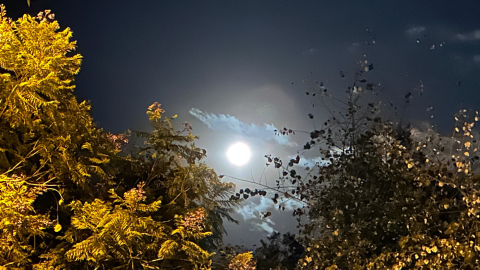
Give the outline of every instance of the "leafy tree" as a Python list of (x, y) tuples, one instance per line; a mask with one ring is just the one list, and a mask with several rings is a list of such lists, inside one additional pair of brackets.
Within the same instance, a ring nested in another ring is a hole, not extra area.
[[(87, 102), (78, 103), (73, 93), (74, 76), (79, 72), (82, 56), (72, 53), (75, 48), (75, 42), (70, 41), (72, 34), (69, 27), (60, 32), (58, 22), (53, 20), (50, 11), (42, 12), (35, 18), (25, 15), (15, 22), (6, 16), (5, 8), (1, 6), (0, 17), (1, 21), (0, 28), (2, 35), (0, 42), (0, 66), (4, 72), (0, 75), (0, 131), (1, 150), (0, 155), (0, 167), (11, 168), (20, 162), (22, 166), (17, 166), (14, 172), (29, 175), (35, 173), (43, 173), (45, 177), (37, 179), (40, 181), (48, 179), (51, 184), (76, 184), (88, 189), (86, 182), (93, 173), (105, 180), (109, 179), (104, 164), (108, 163), (115, 150), (112, 144), (100, 129), (96, 128), (89, 113), (90, 107)], [(36, 149), (36, 155), (29, 155), (32, 149)]]
[[(124, 198), (119, 197), (112, 189), (110, 192), (113, 203), (107, 202), (97, 199), (91, 203), (82, 203), (74, 200), (70, 205), (74, 212), (72, 219), (72, 225), (62, 238), (70, 244), (75, 243), (61, 258), (72, 262), (80, 268), (86, 265), (111, 269), (133, 269), (137, 267), (156, 269), (178, 268), (182, 266), (185, 268), (206, 269), (209, 264), (209, 258), (211, 254), (200, 248), (195, 241), (212, 233), (205, 231), (204, 222), (205, 216), (204, 209), (200, 208), (195, 211), (184, 216), (176, 215), (173, 228), (161, 221), (155, 220), (151, 214), (157, 212), (161, 207), (161, 201), (155, 201), (149, 204), (145, 204), (145, 195), (144, 184), (141, 184), (136, 188), (124, 193)], [(50, 259), (43, 263), (40, 268), (49, 269), (58, 258), (57, 250), (48, 254), (42, 257)], [(66, 266), (71, 263), (63, 262)], [(74, 263), (79, 261), (83, 263)]]
[[(310, 133), (311, 140), (304, 147), (304, 152), (318, 149), (324, 161), (307, 170), (304, 177), (291, 168), (301, 162), (301, 157), (294, 158), (285, 166), (279, 158), (266, 157), (284, 173), (277, 183), (278, 188), (295, 185), (294, 190), (284, 190), (283, 199), (297, 198), (305, 202), (307, 207), (295, 210), (294, 215), (308, 214), (309, 219), (301, 231), (299, 239), (305, 246), (305, 253), (296, 268), (303, 269), (473, 269), (479, 268), (478, 215), (479, 177), (477, 167), (479, 159), (477, 145), (472, 129), (478, 119), (478, 112), (461, 111), (454, 117), (457, 122), (452, 137), (444, 137), (430, 130), (420, 131), (382, 120), (378, 114), (378, 105), (361, 99), (370, 92), (375, 92), (375, 87), (360, 76), (364, 74), (358, 72), (353, 86), (348, 89), (347, 102), (334, 98), (321, 87), (316, 92), (320, 98), (326, 98), (341, 109), (335, 113), (331, 109), (332, 117), (321, 128)], [(287, 135), (293, 133), (286, 128), (278, 133)], [(271, 199), (278, 203), (282, 198), (276, 196)], [(407, 104), (411, 94), (405, 96)]]
[(303, 246), (295, 239), (295, 235), (288, 233), (282, 235), (276, 231), (266, 238), (270, 242), (265, 242), (264, 240), (260, 240), (261, 246), (256, 249), (253, 256), (257, 259), (257, 270), (267, 270), (271, 269), (282, 270), (295, 269), (297, 263), (304, 251)]
[(2, 174), (0, 177), (0, 206), (2, 210), (0, 213), (0, 228), (1, 232), (0, 237), (0, 264), (3, 267), (11, 267), (16, 264), (23, 264), (28, 262), (28, 256), (36, 248), (29, 243), (30, 238), (43, 237), (46, 235), (44, 229), (52, 225), (52, 222), (46, 214), (36, 214), (33, 207), (33, 203), (38, 196), (47, 190), (46, 185), (38, 185), (34, 186), (27, 184), (26, 178), (15, 175)]
[[(79, 193), (88, 196), (89, 192), (80, 192), (91, 189), (89, 179), (93, 176), (97, 177), (99, 181), (108, 182), (109, 178), (106, 165), (117, 150), (100, 129), (96, 128), (89, 114), (90, 107), (87, 102), (78, 103), (72, 91), (74, 76), (80, 69), (81, 55), (72, 55), (76, 43), (70, 41), (71, 33), (70, 28), (58, 32), (59, 26), (49, 11), (40, 13), (36, 18), (26, 15), (16, 21), (7, 17), (4, 6), (0, 5), (0, 68), (0, 169), (4, 178), (1, 184), (5, 202), (12, 209), (4, 213), (4, 222), (10, 222), (1, 237), (7, 237), (7, 231), (17, 235), (5, 243), (12, 243), (12, 249), (6, 247), (2, 251), (3, 263), (11, 268), (30, 262), (48, 248), (48, 243), (54, 239), (52, 233), (61, 228), (60, 219), (66, 213), (60, 203)], [(22, 192), (11, 194), (12, 187), (19, 188)], [(16, 216), (21, 219), (14, 222), (8, 220)], [(16, 224), (18, 231), (13, 231), (12, 224)]]
[[(359, 73), (355, 79), (354, 86), (348, 89), (347, 103), (329, 96), (320, 86), (320, 96), (346, 106), (331, 117), (321, 129), (310, 132), (311, 141), (304, 146), (305, 151), (310, 151), (317, 146), (323, 156), (323, 162), (308, 170), (304, 178), (291, 168), (302, 158), (292, 159), (286, 167), (278, 158), (272, 160), (278, 168), (284, 170), (283, 177), (278, 181), (281, 188), (286, 182), (296, 185), (296, 189), (284, 194), (286, 199), (295, 195), (307, 204), (306, 209), (297, 209), (293, 215), (308, 213), (309, 219), (300, 234), (306, 250), (297, 267), (301, 269), (449, 269), (475, 269), (479, 267), (478, 254), (479, 249), (478, 236), (478, 173), (476, 169), (479, 159), (477, 145), (472, 129), (478, 119), (478, 112), (461, 111), (454, 117), (457, 122), (453, 135), (449, 138), (427, 130), (422, 132), (383, 120), (378, 116), (375, 103), (361, 102), (365, 94), (360, 89), (374, 90)], [(281, 133), (289, 134), (288, 129), (284, 129)], [(407, 93), (406, 102), (411, 97)]]
[[(234, 184), (221, 182), (213, 170), (201, 162), (206, 152), (193, 144), (197, 138), (190, 133), (192, 127), (186, 122), (182, 131), (175, 131), (172, 122), (174, 118), (162, 117), (164, 112), (159, 103), (152, 104), (147, 112), (154, 129), (153, 133), (137, 132), (115, 135), (107, 133), (96, 127), (89, 113), (90, 107), (87, 102), (78, 103), (73, 93), (75, 76), (80, 68), (81, 56), (73, 53), (76, 46), (70, 39), (72, 34), (69, 28), (59, 31), (59, 25), (50, 11), (41, 12), (36, 18), (26, 15), (16, 21), (7, 18), (4, 7), (0, 6), (1, 31), (0, 48), (0, 194), (0, 203), (5, 210), (0, 213), (0, 267), (11, 269), (132, 269), (139, 268), (164, 269), (209, 269), (213, 253), (205, 248), (213, 249), (219, 243), (224, 232), (222, 216), (233, 221), (229, 215), (232, 206), (240, 201), (235, 198), (231, 200)], [(147, 143), (137, 146), (136, 142), (143, 139)]]
[(343, 155), (326, 167), (319, 168), (319, 176), (314, 183), (317, 194), (307, 191), (313, 201), (309, 216), (314, 220), (306, 228), (306, 233), (317, 233), (317, 238), (309, 243), (306, 254), (300, 265), (301, 269), (332, 268), (348, 269), (407, 268), (477, 268), (476, 254), (477, 208), (474, 202), (478, 192), (477, 175), (471, 171), (476, 159), (468, 157), (476, 155), (476, 147), (470, 136), (473, 122), (464, 122), (462, 126), (464, 134), (454, 139), (461, 143), (460, 152), (454, 151), (453, 163), (445, 160), (447, 150), (441, 154), (438, 135), (436, 140), (430, 137), (425, 140), (416, 141), (412, 138), (395, 139), (397, 134), (391, 125), (380, 123), (371, 131), (361, 134), (354, 150), (360, 153), (361, 159), (351, 155)]
[(234, 190), (234, 184), (222, 182), (213, 170), (203, 163), (198, 163), (206, 154), (205, 150), (197, 148), (193, 142), (198, 138), (191, 134), (191, 126), (184, 122), (182, 131), (175, 131), (172, 124), (173, 118), (161, 118), (164, 111), (159, 103), (154, 103), (149, 108), (147, 112), (154, 128), (153, 133), (135, 132), (130, 133), (132, 140), (147, 139), (147, 144), (138, 146), (132, 144), (130, 149), (123, 151), (128, 154), (126, 159), (120, 160), (117, 166), (124, 168), (118, 176), (123, 185), (129, 187), (141, 181), (145, 182), (148, 187), (147, 194), (154, 196), (161, 196), (165, 206), (162, 215), (165, 219), (172, 218), (175, 213), (187, 213), (189, 208), (203, 207), (207, 215), (209, 229), (212, 230), (212, 235), (202, 241), (202, 246), (211, 250), (216, 249), (222, 242), (222, 236), (225, 232), (223, 225), (223, 218), (233, 222), (237, 222), (230, 215), (233, 206), (237, 205), (241, 200), (230, 197)]

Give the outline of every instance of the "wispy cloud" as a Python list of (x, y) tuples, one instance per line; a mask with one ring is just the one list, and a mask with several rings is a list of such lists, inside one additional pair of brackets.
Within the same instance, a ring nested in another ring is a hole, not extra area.
[(423, 26), (414, 26), (406, 30), (406, 33), (409, 35), (415, 35), (420, 34), (426, 31), (426, 28)]
[[(320, 166), (324, 166), (329, 164), (330, 162), (325, 160), (320, 157), (316, 157), (312, 158), (301, 157), (300, 161), (298, 165), (298, 166), (305, 167), (312, 167), (316, 165)], [(294, 158), (296, 157), (291, 157)]]
[(264, 218), (262, 213), (266, 213), (269, 209), (273, 207), (273, 202), (269, 198), (261, 197), (259, 203), (254, 202), (250, 200), (244, 203), (237, 211), (238, 214), (242, 215), (244, 221), (248, 221), (253, 224), (252, 229), (260, 231), (266, 231), (269, 233), (273, 232), (274, 230), (272, 226), (276, 224), (269, 218)]
[[(262, 231), (267, 231), (270, 235), (274, 230), (273, 226), (277, 224), (270, 218), (263, 218), (264, 214), (263, 213), (277, 211), (274, 209), (278, 209), (278, 204), (274, 204), (268, 195), (267, 197), (260, 197), (260, 202), (255, 201), (250, 199), (246, 201), (237, 209), (237, 213), (243, 217), (244, 221), (248, 221), (250, 226), (251, 230)], [(285, 207), (285, 211), (292, 211), (295, 209), (300, 208), (304, 205), (294, 200), (288, 200), (278, 203), (283, 207)]]
[(270, 124), (257, 125), (244, 123), (233, 116), (222, 114), (215, 114), (204, 112), (196, 108), (192, 108), (189, 113), (194, 116), (207, 125), (208, 129), (215, 130), (227, 131), (236, 133), (251, 137), (270, 140), (274, 140), (278, 143), (282, 145), (295, 145), (289, 141), (289, 136), (276, 136), (273, 130), (278, 130), (274, 125)]
[(360, 45), (360, 43), (359, 42), (356, 42), (352, 43), (349, 47), (348, 45), (347, 50), (351, 53), (352, 53), (356, 52)]
[(473, 60), (476, 64), (480, 64), (480, 54), (475, 55), (473, 56)]
[(309, 49), (304, 51), (302, 54), (306, 56), (311, 55), (315, 55), (317, 53), (317, 49), (313, 48), (311, 48)]
[(456, 35), (456, 38), (461, 41), (465, 41), (480, 40), (480, 28), (469, 33), (461, 33)]

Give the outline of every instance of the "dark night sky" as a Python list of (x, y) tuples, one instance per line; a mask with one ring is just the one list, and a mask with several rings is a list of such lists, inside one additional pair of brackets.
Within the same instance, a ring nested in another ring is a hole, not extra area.
[[(379, 97), (385, 103), (402, 104), (406, 92), (414, 95), (406, 110), (404, 119), (423, 126), (426, 121), (445, 134), (453, 127), (453, 114), (461, 108), (478, 109), (480, 97), (480, 3), (476, 1), (278, 1), (165, 1), (143, 0), (136, 3), (129, 1), (101, 1), (33, 0), (29, 9), (25, 0), (4, 0), (9, 16), (16, 18), (24, 13), (36, 14), (43, 9), (52, 9), (61, 26), (72, 28), (84, 61), (77, 82), (76, 96), (93, 101), (93, 117), (104, 129), (117, 133), (127, 129), (150, 130), (145, 110), (154, 101), (160, 102), (168, 115), (178, 114), (178, 124), (187, 121), (193, 125), (195, 134), (200, 136), (199, 146), (207, 149), (207, 163), (219, 173), (259, 182), (263, 171), (265, 154), (286, 156), (294, 155), (306, 138), (299, 135), (292, 138), (274, 137), (272, 129), (286, 127), (302, 130), (312, 130), (315, 123), (322, 123), (329, 115), (311, 106), (312, 98), (305, 95), (320, 80), (331, 92), (340, 97), (352, 82), (358, 61), (367, 60), (375, 65), (367, 77), (386, 88)], [(285, 232), (295, 227), (293, 222), (284, 222), (292, 213), (275, 213), (270, 221), (253, 218), (255, 211), (267, 210), (270, 201), (250, 201), (239, 211), (248, 220), (239, 226), (229, 226), (229, 241), (244, 243), (249, 246), (272, 229)], [(251, 145), (253, 158), (245, 167), (235, 168), (226, 161), (225, 152), (229, 145), (240, 139)], [(274, 182), (277, 172), (267, 170), (265, 175), (270, 184)], [(314, 123), (307, 117), (307, 113), (317, 113)], [(418, 95), (423, 82), (423, 97)], [(385, 113), (395, 118), (386, 106)], [(340, 71), (344, 71), (345, 79), (340, 78)], [(236, 182), (240, 188), (246, 184)], [(429, 105), (435, 109), (427, 112)]]

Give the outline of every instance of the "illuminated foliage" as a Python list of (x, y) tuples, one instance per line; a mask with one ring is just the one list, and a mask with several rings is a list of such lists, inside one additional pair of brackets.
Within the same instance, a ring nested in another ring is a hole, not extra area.
[(176, 131), (172, 123), (176, 117), (163, 117), (164, 111), (158, 103), (152, 104), (146, 111), (153, 126), (153, 132), (128, 132), (124, 134), (110, 134), (96, 128), (89, 111), (90, 107), (87, 102), (78, 103), (73, 93), (75, 76), (79, 71), (82, 57), (74, 52), (76, 45), (70, 39), (73, 33), (67, 28), (61, 31), (52, 11), (40, 12), (36, 18), (26, 15), (16, 21), (6, 17), (5, 9), (1, 5), (0, 20), (0, 198), (0, 269), (19, 269), (210, 269), (212, 251), (221, 241), (224, 231), (222, 217), (234, 221), (230, 216), (231, 207), (239, 202), (230, 199), (234, 184), (221, 182), (213, 170), (200, 162), (206, 151), (195, 147), (194, 142), (197, 138), (190, 133), (192, 129), (188, 123), (184, 123), (184, 130)]
[(255, 270), (256, 268), (256, 261), (253, 257), (252, 252), (244, 252), (246, 253), (241, 253), (237, 255), (233, 258), (228, 266), (228, 270)]
[(19, 171), (27, 175), (33, 173), (39, 168), (55, 183), (61, 184), (72, 182), (83, 186), (89, 177), (94, 174), (107, 181), (108, 177), (104, 165), (108, 163), (115, 150), (102, 131), (96, 128), (89, 113), (90, 107), (87, 102), (78, 103), (73, 93), (74, 85), (74, 76), (79, 72), (82, 57), (78, 54), (73, 54), (77, 42), (71, 41), (72, 32), (68, 27), (60, 32), (58, 22), (53, 20), (50, 11), (42, 12), (36, 19), (26, 14), (15, 22), (6, 16), (5, 8), (1, 5), (0, 12), (0, 72), (0, 167), (9, 168), (21, 161), (35, 147), (38, 154), (24, 161)]
[(234, 184), (221, 182), (215, 171), (203, 163), (198, 163), (206, 154), (205, 150), (197, 148), (194, 143), (197, 137), (191, 134), (191, 126), (185, 123), (182, 131), (175, 131), (172, 124), (174, 118), (163, 116), (164, 111), (159, 103), (155, 103), (148, 107), (147, 113), (154, 128), (153, 133), (132, 132), (132, 140), (147, 139), (147, 144), (138, 146), (133, 146), (128, 150), (132, 151), (127, 160), (121, 163), (123, 181), (127, 182), (131, 180), (136, 181), (140, 179), (148, 185), (147, 193), (162, 195), (165, 211), (162, 215), (165, 219), (173, 217), (172, 213), (186, 213), (189, 208), (203, 207), (207, 213), (209, 230), (212, 230), (213, 234), (202, 241), (202, 246), (214, 249), (220, 245), (224, 231), (222, 217), (235, 223), (236, 221), (229, 216), (233, 206), (240, 202), (235, 199), (231, 199), (231, 195), (234, 190)]
[[(54, 243), (55, 235), (61, 231), (65, 207), (62, 203), (76, 193), (84, 189), (83, 196), (90, 196), (88, 181), (92, 175), (104, 182), (108, 182), (109, 177), (106, 169), (106, 165), (115, 152), (114, 146), (102, 132), (95, 127), (89, 113), (89, 106), (86, 102), (78, 103), (73, 93), (73, 79), (80, 69), (81, 55), (72, 54), (76, 43), (71, 41), (71, 29), (60, 31), (51, 11), (42, 12), (36, 18), (26, 15), (16, 21), (7, 17), (4, 5), (0, 6), (0, 170), (6, 178), (2, 180), (2, 201), (6, 203), (3, 222), (11, 222), (2, 233), (2, 239), (6, 237), (0, 256), (3, 260), (1, 264), (13, 268), (38, 261), (38, 257)], [(17, 193), (11, 193), (14, 188), (18, 188)], [(15, 225), (18, 231), (12, 231)]]
[(28, 258), (30, 254), (36, 248), (30, 243), (33, 238), (46, 236), (43, 230), (53, 224), (47, 215), (36, 214), (33, 207), (33, 203), (38, 196), (47, 190), (46, 185), (39, 185), (33, 186), (28, 183), (26, 177), (22, 177), (15, 175), (7, 176), (5, 173), (0, 176), (0, 225), (0, 265), (13, 268), (29, 262)]
[[(114, 191), (110, 190), (110, 202), (105, 202), (98, 199), (91, 203), (82, 203), (76, 200), (69, 205), (74, 212), (71, 220), (72, 225), (62, 238), (74, 246), (65, 253), (66, 260), (73, 262), (85, 262), (81, 265), (87, 265), (109, 269), (121, 266), (125, 269), (132, 269), (139, 267), (154, 269), (165, 269), (170, 267), (184, 265), (185, 268), (200, 269), (208, 268), (210, 254), (198, 246), (195, 241), (212, 233), (204, 231), (204, 210), (200, 208), (184, 217), (176, 215), (174, 229), (163, 222), (154, 220), (150, 214), (158, 211), (161, 207), (161, 201), (155, 201), (149, 204), (143, 203), (146, 199), (144, 185), (140, 183), (138, 187), (124, 193), (124, 198), (119, 197)], [(39, 268), (50, 269), (56, 262), (46, 261)], [(42, 256), (49, 259), (55, 257), (55, 252)], [(184, 258), (186, 262), (177, 261), (180, 258)]]

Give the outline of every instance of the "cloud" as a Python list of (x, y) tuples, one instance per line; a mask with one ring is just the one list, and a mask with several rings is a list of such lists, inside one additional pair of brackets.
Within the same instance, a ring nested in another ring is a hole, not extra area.
[(279, 205), (285, 207), (285, 211), (292, 211), (295, 209), (303, 207), (304, 205), (296, 201), (292, 200), (280, 201), (279, 204), (274, 204), (272, 200), (268, 197), (261, 197), (259, 202), (250, 199), (246, 201), (237, 209), (237, 213), (241, 215), (244, 221), (248, 221), (250, 227), (252, 231), (265, 231), (269, 233), (269, 234), (276, 230), (272, 227), (277, 224), (270, 218), (263, 218), (264, 214), (263, 213), (276, 211)]
[(209, 129), (214, 130), (227, 131), (236, 133), (251, 137), (262, 139), (273, 140), (282, 145), (294, 146), (296, 144), (289, 142), (289, 136), (276, 136), (274, 130), (279, 130), (274, 125), (270, 124), (264, 124), (263, 126), (259, 126), (254, 124), (249, 124), (242, 122), (233, 116), (222, 114), (217, 114), (207, 113), (195, 108), (193, 108), (189, 111), (191, 115), (197, 118), (205, 124), (206, 124)]
[[(316, 165), (319, 166), (326, 166), (331, 164), (331, 162), (327, 159), (322, 158), (321, 156), (313, 157), (307, 157), (301, 156), (299, 164), (295, 165), (304, 168), (308, 167), (312, 167)], [(332, 155), (339, 154), (339, 155), (343, 153), (343, 150), (338, 147), (334, 146), (329, 148), (330, 149), (329, 151)], [(295, 159), (296, 155), (294, 156), (290, 156), (289, 159)]]
[(262, 218), (264, 213), (268, 212), (274, 206), (273, 202), (269, 199), (264, 197), (260, 197), (260, 202), (256, 203), (251, 200), (247, 201), (241, 206), (237, 209), (237, 213), (241, 215), (244, 221), (248, 221), (254, 225), (249, 227), (253, 229), (251, 230), (266, 231), (270, 233), (274, 231), (272, 225), (276, 224), (269, 218)]
[(473, 60), (476, 64), (480, 64), (480, 54), (475, 55), (473, 56)]
[(461, 41), (465, 41), (480, 40), (480, 29), (478, 29), (469, 33), (467, 33), (461, 34), (461, 33), (456, 35), (456, 38)]
[(302, 53), (302, 54), (306, 56), (309, 55), (315, 55), (317, 53), (317, 49), (313, 48), (311, 48), (307, 50)]
[(356, 52), (360, 45), (360, 43), (359, 42), (356, 42), (352, 43), (349, 47), (348, 45), (347, 50), (351, 53), (352, 53)]
[[(324, 166), (329, 164), (330, 162), (322, 159), (321, 157), (317, 157), (311, 158), (302, 157), (299, 162), (298, 166), (305, 167), (312, 167), (316, 165), (320, 166)], [(291, 158), (296, 158), (294, 157), (293, 157)]]
[(409, 35), (415, 35), (423, 33), (426, 29), (424, 26), (415, 26), (413, 27), (412, 27), (406, 30), (406, 33)]

